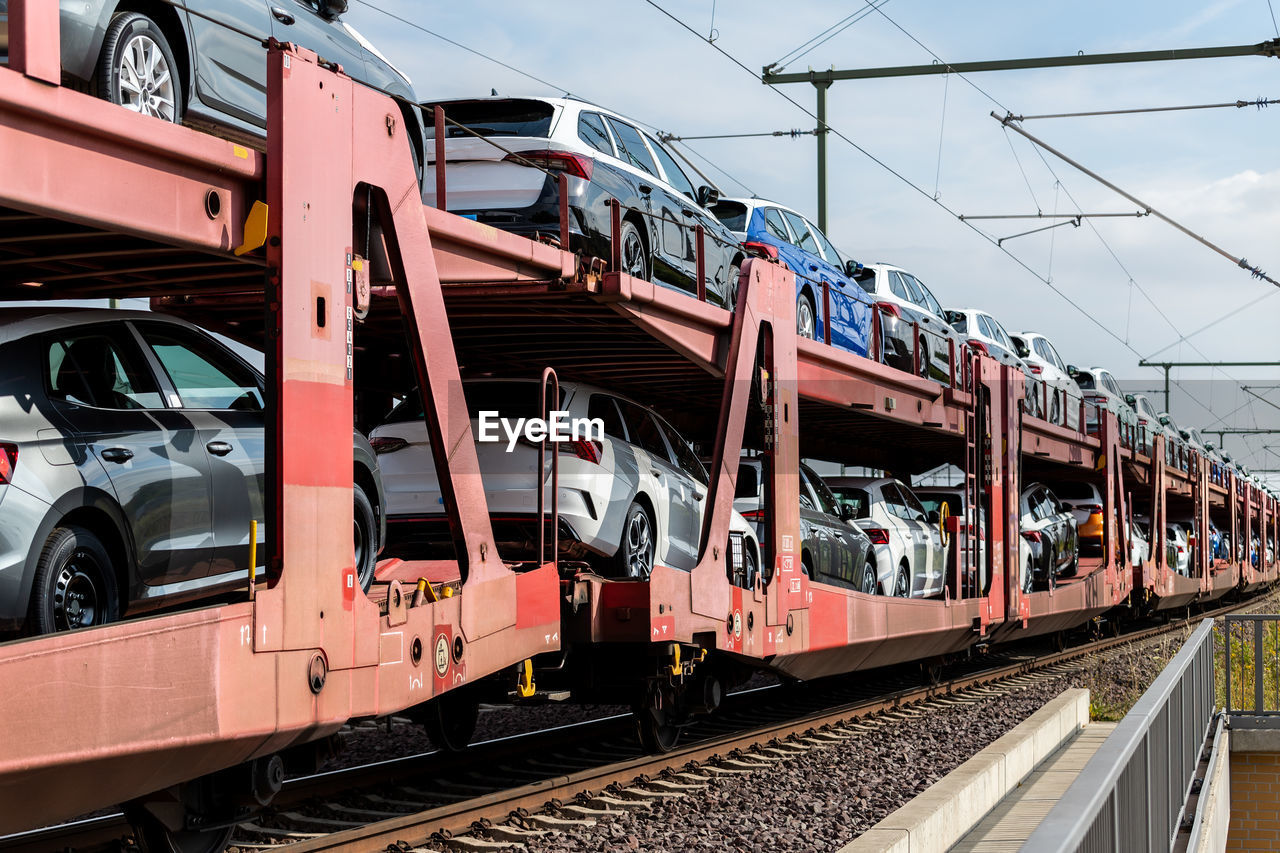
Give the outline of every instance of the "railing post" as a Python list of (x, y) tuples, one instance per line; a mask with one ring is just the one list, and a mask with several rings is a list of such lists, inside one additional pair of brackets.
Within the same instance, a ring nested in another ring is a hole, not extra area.
[(912, 325), (913, 331), (913, 351), (912, 355), (913, 365), (913, 373), (919, 375), (921, 371), (921, 360), (920, 353), (922, 341), (920, 333), (919, 322), (915, 321)]
[[(696, 289), (698, 300), (702, 302), (706, 301), (705, 251), (705, 228), (698, 224), (695, 228), (695, 264), (697, 280)], [(730, 311), (734, 310), (734, 306), (727, 306)]]
[(567, 175), (563, 172), (557, 173), (559, 208), (559, 236), (560, 246), (563, 251), (572, 251), (570, 243), (569, 216), (568, 187)]
[(446, 193), (446, 165), (445, 144), (446, 130), (445, 113), (443, 107), (437, 106), (433, 108), (434, 133), (436, 208), (442, 210), (447, 210)]
[(831, 341), (830, 302), (830, 286), (828, 281), (823, 280), (822, 284), (823, 294), (823, 307), (822, 311), (823, 333), (823, 339), (825, 344), (830, 345)]
[(55, 86), (61, 84), (60, 43), (60, 19), (59, 4), (48, 0), (10, 0), (8, 7), (9, 64), (11, 69)]
[(621, 223), (620, 201), (614, 197), (609, 200), (611, 220), (611, 253), (610, 266), (613, 271), (618, 272), (622, 271)]
[(1253, 622), (1254, 631), (1254, 712), (1258, 713), (1264, 710), (1265, 706), (1264, 691), (1264, 649), (1262, 640), (1263, 634), (1263, 624), (1260, 619)]

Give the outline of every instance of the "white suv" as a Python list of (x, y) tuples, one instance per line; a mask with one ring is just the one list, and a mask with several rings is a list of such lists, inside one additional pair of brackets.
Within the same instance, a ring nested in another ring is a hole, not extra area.
[[(696, 225), (704, 228), (704, 278), (708, 302), (732, 309), (736, 301), (739, 266), (744, 255), (737, 239), (708, 209), (719, 200), (719, 192), (711, 186), (695, 186), (671, 152), (632, 120), (575, 98), (494, 97), (423, 104), (429, 111), (439, 105), (445, 112), (446, 209), (504, 230), (534, 238), (545, 235), (586, 256), (611, 259), (613, 200), (621, 204), (621, 270), (631, 275), (695, 294), (697, 289)], [(432, 123), (428, 121), (428, 167), (423, 183), (423, 201), (437, 207)], [(559, 232), (559, 190), (555, 172), (567, 176), (570, 233), (567, 242)]]
[[(682, 570), (692, 570), (698, 559), (709, 475), (685, 440), (657, 413), (625, 397), (591, 385), (563, 381), (557, 408), (571, 419), (600, 419), (604, 426), (604, 440), (581, 438), (552, 445), (560, 455), (558, 508), (562, 557), (586, 559), (614, 577), (646, 579), (656, 562)], [(464, 382), (481, 474), (500, 552), (504, 558), (527, 558), (536, 553), (538, 482), (543, 483), (546, 505), (550, 507), (550, 456), (543, 471), (538, 474), (539, 445), (520, 439), (511, 443), (501, 428), (499, 441), (480, 441), (480, 412), (492, 412), (509, 420), (540, 417), (538, 380), (479, 379)], [(429, 556), (450, 542), (442, 495), (419, 397), (415, 393), (394, 409), (384, 423), (372, 430), (369, 438), (378, 455), (387, 496), (388, 556)], [(727, 553), (742, 554), (746, 565), (730, 567), (753, 578), (759, 565), (759, 546), (749, 523), (735, 511), (730, 522), (731, 538), (742, 537), (743, 549), (727, 548)]]
[(1067, 365), (1047, 338), (1035, 332), (1023, 332), (1011, 337), (1018, 354), (1033, 372), (1045, 383), (1049, 397), (1047, 407), (1047, 419), (1052, 423), (1061, 424), (1073, 429), (1080, 429), (1079, 409), (1082, 396), (1080, 388), (1072, 376), (1072, 368)]

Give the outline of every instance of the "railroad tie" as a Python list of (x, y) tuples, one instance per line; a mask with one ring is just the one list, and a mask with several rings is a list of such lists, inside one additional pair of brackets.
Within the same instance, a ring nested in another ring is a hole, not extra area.
[(713, 777), (690, 771), (683, 771), (673, 774), (675, 778), (683, 780), (687, 782), (696, 783), (709, 783)]
[(382, 809), (367, 809), (351, 807), (336, 803), (327, 802), (323, 805), (328, 809), (343, 814), (347, 814), (359, 817), (366, 817), (379, 820), (388, 818), (401, 816), (406, 813), (399, 811), (393, 811)]
[(761, 769), (766, 765), (753, 765), (748, 768), (733, 768), (715, 765), (708, 765), (703, 768), (704, 771), (710, 773), (714, 776), (728, 776), (741, 775), (749, 773), (754, 769)]
[(649, 787), (664, 791), (668, 791), (680, 793), (686, 793), (704, 789), (707, 787), (705, 783), (685, 783), (672, 781), (664, 779), (653, 779), (645, 783)]
[(495, 839), (511, 842), (521, 842), (525, 839), (541, 837), (550, 834), (560, 834), (561, 830), (539, 829), (527, 829), (509, 824), (495, 824), (485, 828), (484, 832)]
[(513, 849), (527, 851), (527, 846), (521, 842), (501, 841), (495, 841), (466, 835), (445, 839), (439, 843), (452, 850), (469, 851), (492, 851)]
[(309, 816), (293, 811), (280, 812), (280, 816), (297, 823), (309, 824), (326, 827), (349, 828), (364, 826), (368, 821), (356, 821), (314, 817)]
[(254, 822), (247, 821), (236, 825), (239, 829), (256, 834), (268, 836), (304, 839), (318, 838), (325, 833), (313, 833), (264, 827)]
[(598, 794), (588, 799), (588, 805), (600, 809), (606, 809), (635, 811), (646, 810), (651, 807), (652, 800), (624, 799), (604, 794)]
[(539, 813), (523, 815), (519, 818), (522, 822), (554, 830), (561, 830), (573, 827), (588, 827), (595, 826), (598, 822), (594, 817), (568, 818)]
[(684, 792), (665, 790), (656, 790), (634, 786), (629, 786), (618, 791), (619, 796), (625, 799), (635, 800), (656, 801), (667, 799), (678, 799), (686, 796)]
[[(622, 809), (596, 808), (575, 804), (568, 804), (559, 807), (560, 811), (585, 818), (609, 818), (614, 817), (621, 813)], [(647, 807), (647, 804), (641, 804), (641, 807)]]
[(766, 769), (772, 766), (772, 763), (764, 763), (731, 758), (725, 758), (720, 762), (719, 767), (721, 769), (737, 770), (741, 772), (749, 772), (753, 770)]

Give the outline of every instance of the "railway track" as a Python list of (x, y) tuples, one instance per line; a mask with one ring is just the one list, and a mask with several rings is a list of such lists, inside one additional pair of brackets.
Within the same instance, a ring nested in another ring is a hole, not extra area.
[[(237, 827), (230, 844), (241, 851), (280, 849), (295, 853), (370, 853), (389, 849), (488, 849), (491, 843), (518, 843), (529, 835), (598, 820), (620, 809), (648, 808), (649, 802), (696, 789), (714, 775), (745, 772), (848, 736), (850, 721), (884, 712), (912, 714), (932, 703), (978, 701), (1077, 669), (1081, 658), (1179, 630), (1190, 621), (1184, 618), (1061, 649), (1046, 650), (1043, 638), (952, 665), (938, 683), (920, 684), (920, 672), (908, 665), (817, 684), (765, 687), (730, 695), (716, 716), (701, 720), (684, 733), (685, 744), (663, 755), (642, 755), (629, 714), (616, 716), (480, 743), (461, 753), (425, 753), (289, 780), (270, 809)], [(0, 852), (117, 850), (130, 831), (120, 812), (0, 839)], [(1196, 621), (1266, 604), (1270, 597), (1231, 604), (1190, 618)], [(479, 824), (482, 837), (464, 836)]]

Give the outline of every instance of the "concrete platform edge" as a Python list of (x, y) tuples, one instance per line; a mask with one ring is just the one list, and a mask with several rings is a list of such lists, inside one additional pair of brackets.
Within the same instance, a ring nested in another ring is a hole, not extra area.
[(1025, 720), (859, 837), (840, 849), (838, 853), (941, 853), (957, 842), (1043, 761), (1089, 722), (1089, 690), (1075, 687), (1063, 692)]

